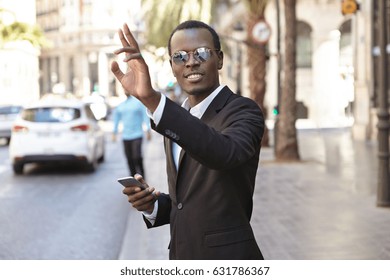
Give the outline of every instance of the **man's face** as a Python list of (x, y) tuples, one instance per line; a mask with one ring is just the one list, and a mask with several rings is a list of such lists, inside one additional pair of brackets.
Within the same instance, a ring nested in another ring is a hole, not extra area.
[[(219, 86), (219, 75), (218, 70), (222, 68), (223, 60), (223, 56), (222, 52), (216, 51), (213, 42), (212, 34), (207, 29), (201, 28), (195, 28), (193, 29), (188, 29), (180, 30), (174, 33), (171, 40), (171, 55), (179, 51), (184, 51), (189, 53), (188, 61), (178, 64), (171, 60), (171, 65), (173, 73), (183, 91), (192, 96), (199, 102), (209, 95), (213, 90)], [(206, 61), (199, 61), (195, 58), (193, 51), (201, 47), (211, 49), (210, 56)]]

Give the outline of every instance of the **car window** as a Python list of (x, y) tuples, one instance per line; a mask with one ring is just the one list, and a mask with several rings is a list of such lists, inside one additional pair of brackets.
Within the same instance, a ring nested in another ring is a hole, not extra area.
[(47, 107), (45, 108), (35, 108), (25, 109), (22, 113), (22, 118), (27, 121), (36, 122), (61, 122), (59, 123), (68, 122), (80, 118), (81, 114), (79, 109), (75, 108), (63, 107)]
[(0, 107), (0, 114), (4, 115), (11, 114), (15, 114), (19, 113), (22, 107), (20, 106), (3, 106), (5, 107)]

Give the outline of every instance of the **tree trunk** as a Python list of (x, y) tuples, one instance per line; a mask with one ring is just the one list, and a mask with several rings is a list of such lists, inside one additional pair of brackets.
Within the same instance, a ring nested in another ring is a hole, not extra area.
[[(250, 96), (259, 106), (263, 111), (265, 119), (267, 116), (267, 109), (264, 104), (264, 99), (266, 91), (266, 64), (267, 60), (266, 47), (263, 45), (259, 45), (252, 40), (248, 33), (248, 56), (249, 78)], [(250, 27), (261, 18), (257, 15), (251, 14), (249, 16), (247, 31), (250, 32)], [(269, 147), (269, 135), (267, 127), (265, 127), (264, 134), (261, 145), (264, 147)]]
[(277, 137), (276, 142), (275, 156), (277, 160), (299, 160), (298, 144), (297, 137), (297, 131), (295, 125), (297, 117), (296, 114), (296, 28), (297, 24), (296, 17), (296, 0), (284, 0), (285, 10), (285, 25), (286, 29), (285, 38), (285, 49), (284, 78), (280, 103), (280, 110), (276, 134)]

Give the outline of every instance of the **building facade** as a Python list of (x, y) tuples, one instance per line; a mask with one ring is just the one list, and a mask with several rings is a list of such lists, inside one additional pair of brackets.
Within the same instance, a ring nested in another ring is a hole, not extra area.
[(135, 30), (139, 28), (140, 16), (140, 0), (127, 1), (123, 0), (109, 1), (87, 0), (36, 0), (37, 14), (37, 22), (42, 28), (47, 38), (52, 44), (51, 48), (43, 49), (40, 59), (40, 69), (41, 73), (40, 82), (41, 94), (53, 92), (60, 93), (69, 92), (77, 96), (81, 97), (96, 93), (106, 97), (116, 95), (118, 90), (114, 77), (110, 71), (110, 65), (113, 58), (113, 51), (118, 47), (119, 40), (117, 36), (118, 27), (122, 26), (125, 21)]
[[(358, 12), (350, 14), (342, 14), (340, 0), (297, 0), (297, 85), (296, 98), (298, 102), (298, 127), (351, 127), (355, 139), (375, 139), (377, 119), (377, 91), (375, 46), (377, 42), (378, 25), (376, 21), (377, 1), (369, 0), (360, 0)], [(54, 45), (50, 48), (42, 50), (40, 58), (40, 92), (70, 92), (78, 96), (85, 96), (95, 92), (107, 97), (114, 96), (121, 90), (110, 71), (109, 66), (113, 58), (112, 51), (118, 47), (117, 29), (125, 20), (140, 38), (143, 31), (141, 0), (100, 1), (96, 0), (36, 0), (37, 21), (44, 30), (47, 37)], [(246, 49), (245, 45), (247, 9), (242, 1), (232, 1), (233, 5), (224, 6), (217, 12), (226, 16), (217, 18), (216, 29), (220, 34), (229, 36), (232, 40), (224, 40), (225, 54), (225, 66), (221, 74), (222, 83), (227, 84), (234, 89), (239, 87), (244, 95), (249, 96), (249, 88)], [(278, 76), (283, 80), (284, 25), (284, 9), (282, 0), (270, 0), (266, 9), (265, 18), (271, 29), (271, 36), (266, 47), (268, 52), (266, 105), (269, 109), (268, 124), (271, 125), (274, 118), (270, 109), (276, 106), (279, 87)], [(152, 78), (169, 81), (169, 64), (157, 62), (151, 65)], [(277, 20), (279, 14), (280, 33), (278, 34)], [(281, 46), (278, 52), (278, 35)], [(279, 1), (279, 13), (276, 6)], [(390, 0), (386, 1), (390, 8)]]
[[(324, 127), (351, 127), (355, 139), (367, 140), (376, 138), (378, 82), (376, 72), (376, 58), (375, 53), (379, 27), (377, 21), (378, 1), (366, 0), (357, 1), (359, 9), (353, 14), (342, 14), (342, 0), (297, 0), (296, 10), (298, 23), (297, 28), (297, 86), (296, 97), (298, 104), (298, 117), (297, 126)], [(284, 25), (284, 13), (283, 0), (270, 0), (266, 9), (265, 19), (271, 28), (271, 36), (267, 46), (269, 57), (267, 72), (267, 90), (265, 100), (267, 108), (272, 108), (277, 105), (278, 87), (277, 77), (279, 72), (283, 80)], [(247, 12), (245, 6), (233, 7), (231, 19), (222, 21), (222, 29), (224, 33), (235, 34), (234, 27), (238, 23), (245, 27), (245, 16)], [(240, 51), (243, 55), (237, 63), (237, 55), (232, 54), (230, 64), (237, 64), (243, 65), (241, 79), (243, 95), (249, 95), (245, 70), (246, 56), (246, 44), (238, 44)], [(223, 76), (229, 78), (230, 84), (234, 87), (236, 73), (240, 68), (234, 66)], [(280, 32), (280, 51), (278, 54), (277, 43), (278, 36), (277, 31), (277, 2), (279, 2)], [(237, 41), (245, 40), (246, 29), (236, 37)], [(390, 0), (387, 1), (388, 19), (387, 26), (390, 26)], [(233, 42), (229, 45), (232, 51), (237, 53), (237, 44)], [(272, 110), (268, 110), (268, 119), (273, 121)], [(278, 67), (278, 59), (281, 59), (281, 67)]]

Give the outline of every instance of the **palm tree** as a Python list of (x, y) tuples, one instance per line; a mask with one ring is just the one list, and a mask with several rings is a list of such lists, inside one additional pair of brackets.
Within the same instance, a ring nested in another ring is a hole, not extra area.
[(280, 103), (280, 111), (278, 125), (276, 132), (277, 141), (276, 142), (275, 156), (277, 160), (299, 160), (297, 133), (295, 123), (297, 118), (296, 113), (296, 33), (297, 24), (296, 15), (296, 0), (284, 0), (285, 12), (285, 50), (284, 55), (285, 59), (284, 64), (284, 78)]
[(171, 32), (181, 21), (189, 19), (197, 19), (209, 23), (212, 17), (212, 11), (214, 11), (215, 6), (219, 0), (187, 0), (178, 2), (169, 0), (142, 0), (142, 6), (145, 13), (145, 20), (148, 31), (146, 35), (148, 43), (156, 47), (165, 47)]
[[(252, 38), (249, 33), (253, 25), (260, 20), (264, 20), (264, 16), (265, 10), (268, 0), (246, 0), (247, 8), (249, 15), (247, 23), (248, 39), (248, 46), (247, 50), (248, 54), (249, 80), (250, 93), (250, 97), (261, 107), (264, 113), (264, 116), (267, 116), (267, 109), (264, 104), (264, 100), (266, 91), (266, 70), (267, 54), (266, 45), (258, 45)], [(262, 146), (269, 146), (269, 141), (268, 130), (266, 126), (265, 128), (264, 135), (262, 141)]]

